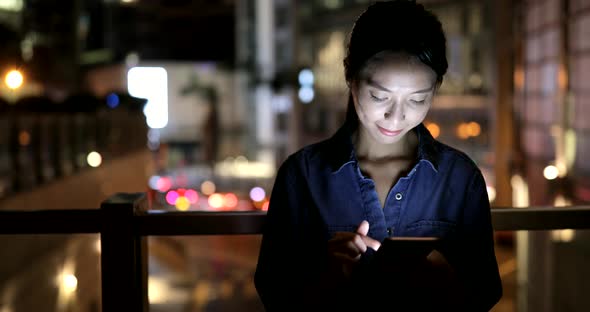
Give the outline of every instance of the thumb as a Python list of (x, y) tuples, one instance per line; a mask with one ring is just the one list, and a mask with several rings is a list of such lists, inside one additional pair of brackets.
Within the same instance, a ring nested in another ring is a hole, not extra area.
[(364, 220), (363, 220), (358, 227), (356, 231), (356, 233), (361, 235), (366, 236), (368, 233), (369, 229), (369, 225), (368, 221)]

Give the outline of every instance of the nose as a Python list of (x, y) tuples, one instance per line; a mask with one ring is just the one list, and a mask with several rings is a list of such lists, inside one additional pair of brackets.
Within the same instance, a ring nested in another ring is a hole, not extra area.
[(392, 101), (392, 103), (387, 109), (384, 113), (384, 119), (395, 119), (404, 120), (405, 118), (405, 114), (404, 110), (403, 105), (402, 105), (398, 103), (393, 103)]

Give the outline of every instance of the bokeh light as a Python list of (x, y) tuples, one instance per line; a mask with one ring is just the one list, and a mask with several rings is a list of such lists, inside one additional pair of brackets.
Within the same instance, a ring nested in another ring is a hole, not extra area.
[(235, 208), (238, 204), (238, 199), (236, 195), (232, 193), (228, 193), (224, 195), (223, 200), (223, 206), (230, 208)]
[(306, 104), (311, 102), (314, 99), (315, 93), (313, 88), (308, 86), (303, 86), (305, 87), (301, 87), (298, 92), (298, 96), (301, 102), (306, 103)]
[(543, 173), (544, 177), (548, 180), (553, 180), (557, 178), (559, 174), (559, 171), (557, 167), (553, 165), (548, 165), (550, 166), (545, 167), (543, 171)]
[(210, 207), (218, 209), (224, 206), (224, 197), (223, 195), (218, 193), (213, 193), (215, 194), (211, 194), (208, 199), (208, 203)]
[(110, 93), (106, 98), (106, 102), (108, 107), (112, 108), (116, 108), (119, 105), (120, 101), (118, 95), (114, 93)]
[(165, 192), (169, 190), (172, 186), (172, 182), (170, 178), (168, 177), (161, 177), (157, 180), (156, 184), (156, 188), (161, 192)]
[(186, 197), (191, 204), (193, 204), (197, 202), (199, 198), (199, 197), (198, 193), (194, 190), (193, 189), (189, 189), (185, 191), (184, 196), (185, 197)]
[(100, 166), (102, 162), (102, 158), (100, 154), (94, 150), (87, 155), (87, 161), (88, 165), (95, 168)]
[(5, 79), (5, 83), (8, 87), (9, 88), (14, 90), (22, 86), (24, 79), (22, 73), (17, 70), (12, 70), (6, 74)]
[(269, 201), (265, 201), (262, 206), (261, 209), (261, 210), (266, 211), (268, 211), (269, 205)]
[(212, 194), (215, 193), (216, 189), (216, 187), (214, 183), (210, 181), (204, 181), (201, 185), (201, 193), (207, 196)]
[(191, 204), (189, 200), (185, 196), (181, 196), (177, 198), (175, 205), (177, 209), (181, 211), (185, 211), (188, 210)]
[(249, 194), (251, 199), (256, 202), (260, 202), (260, 201), (264, 200), (264, 199), (266, 195), (264, 189), (263, 189), (260, 187), (255, 187), (253, 188), (252, 188)]
[(18, 141), (19, 139), (19, 144), (22, 146), (28, 146), (30, 143), (31, 139), (30, 135), (26, 130), (25, 132), (24, 130), (19, 132)]
[(179, 196), (178, 192), (174, 191), (169, 191), (166, 195), (166, 202), (170, 205), (175, 205), (177, 200), (179, 197)]
[(440, 136), (440, 128), (438, 125), (438, 124), (432, 122), (427, 124), (426, 127), (431, 134), (433, 138), (436, 138)]
[(61, 281), (63, 289), (66, 293), (72, 293), (76, 291), (77, 287), (78, 281), (75, 275), (71, 274), (63, 274), (62, 277), (62, 281)]
[(495, 200), (496, 196), (496, 191), (495, 187), (492, 186), (488, 186), (486, 187), (490, 203), (491, 202), (493, 202)]
[(481, 126), (478, 124), (480, 123), (474, 122), (473, 121), (467, 124), (467, 126), (468, 132), (471, 137), (476, 137), (480, 135), (481, 133)]

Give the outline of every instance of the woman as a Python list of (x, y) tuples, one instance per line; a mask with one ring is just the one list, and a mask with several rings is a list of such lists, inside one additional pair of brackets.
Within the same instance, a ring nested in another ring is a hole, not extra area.
[[(465, 154), (434, 140), (422, 123), (430, 108), (435, 94), (447, 69), (445, 36), (438, 18), (413, 1), (392, 1), (373, 4), (357, 19), (353, 28), (344, 65), (349, 94), (347, 120), (334, 136), (327, 140), (304, 148), (288, 158), (278, 171), (272, 194), (254, 283), (267, 310), (321, 309), (350, 310), (384, 304), (399, 311), (436, 310), (488, 311), (499, 300), (502, 290), (495, 257), (489, 204), (484, 180), (479, 169)], [(426, 257), (418, 261), (399, 263), (376, 261), (381, 242), (388, 237), (424, 236), (441, 238), (441, 244)]]

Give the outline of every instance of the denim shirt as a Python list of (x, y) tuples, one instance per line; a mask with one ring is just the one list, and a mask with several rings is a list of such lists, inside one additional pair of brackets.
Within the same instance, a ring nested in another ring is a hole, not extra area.
[(311, 285), (327, 270), (327, 241), (338, 231), (354, 232), (364, 219), (370, 223), (369, 236), (380, 241), (389, 236), (433, 236), (441, 238), (445, 242), (440, 251), (455, 270), (462, 287), (468, 311), (488, 311), (501, 297), (502, 289), (495, 255), (489, 203), (484, 179), (479, 169), (467, 155), (435, 140), (422, 124), (413, 129), (418, 137), (418, 158), (409, 173), (398, 180), (389, 192), (382, 208), (372, 179), (362, 176), (351, 139), (352, 127), (345, 123), (334, 136), (324, 141), (305, 147), (288, 158), (279, 169), (272, 192), (255, 277), (255, 286), (267, 310), (288, 310), (301, 303), (302, 290)]

